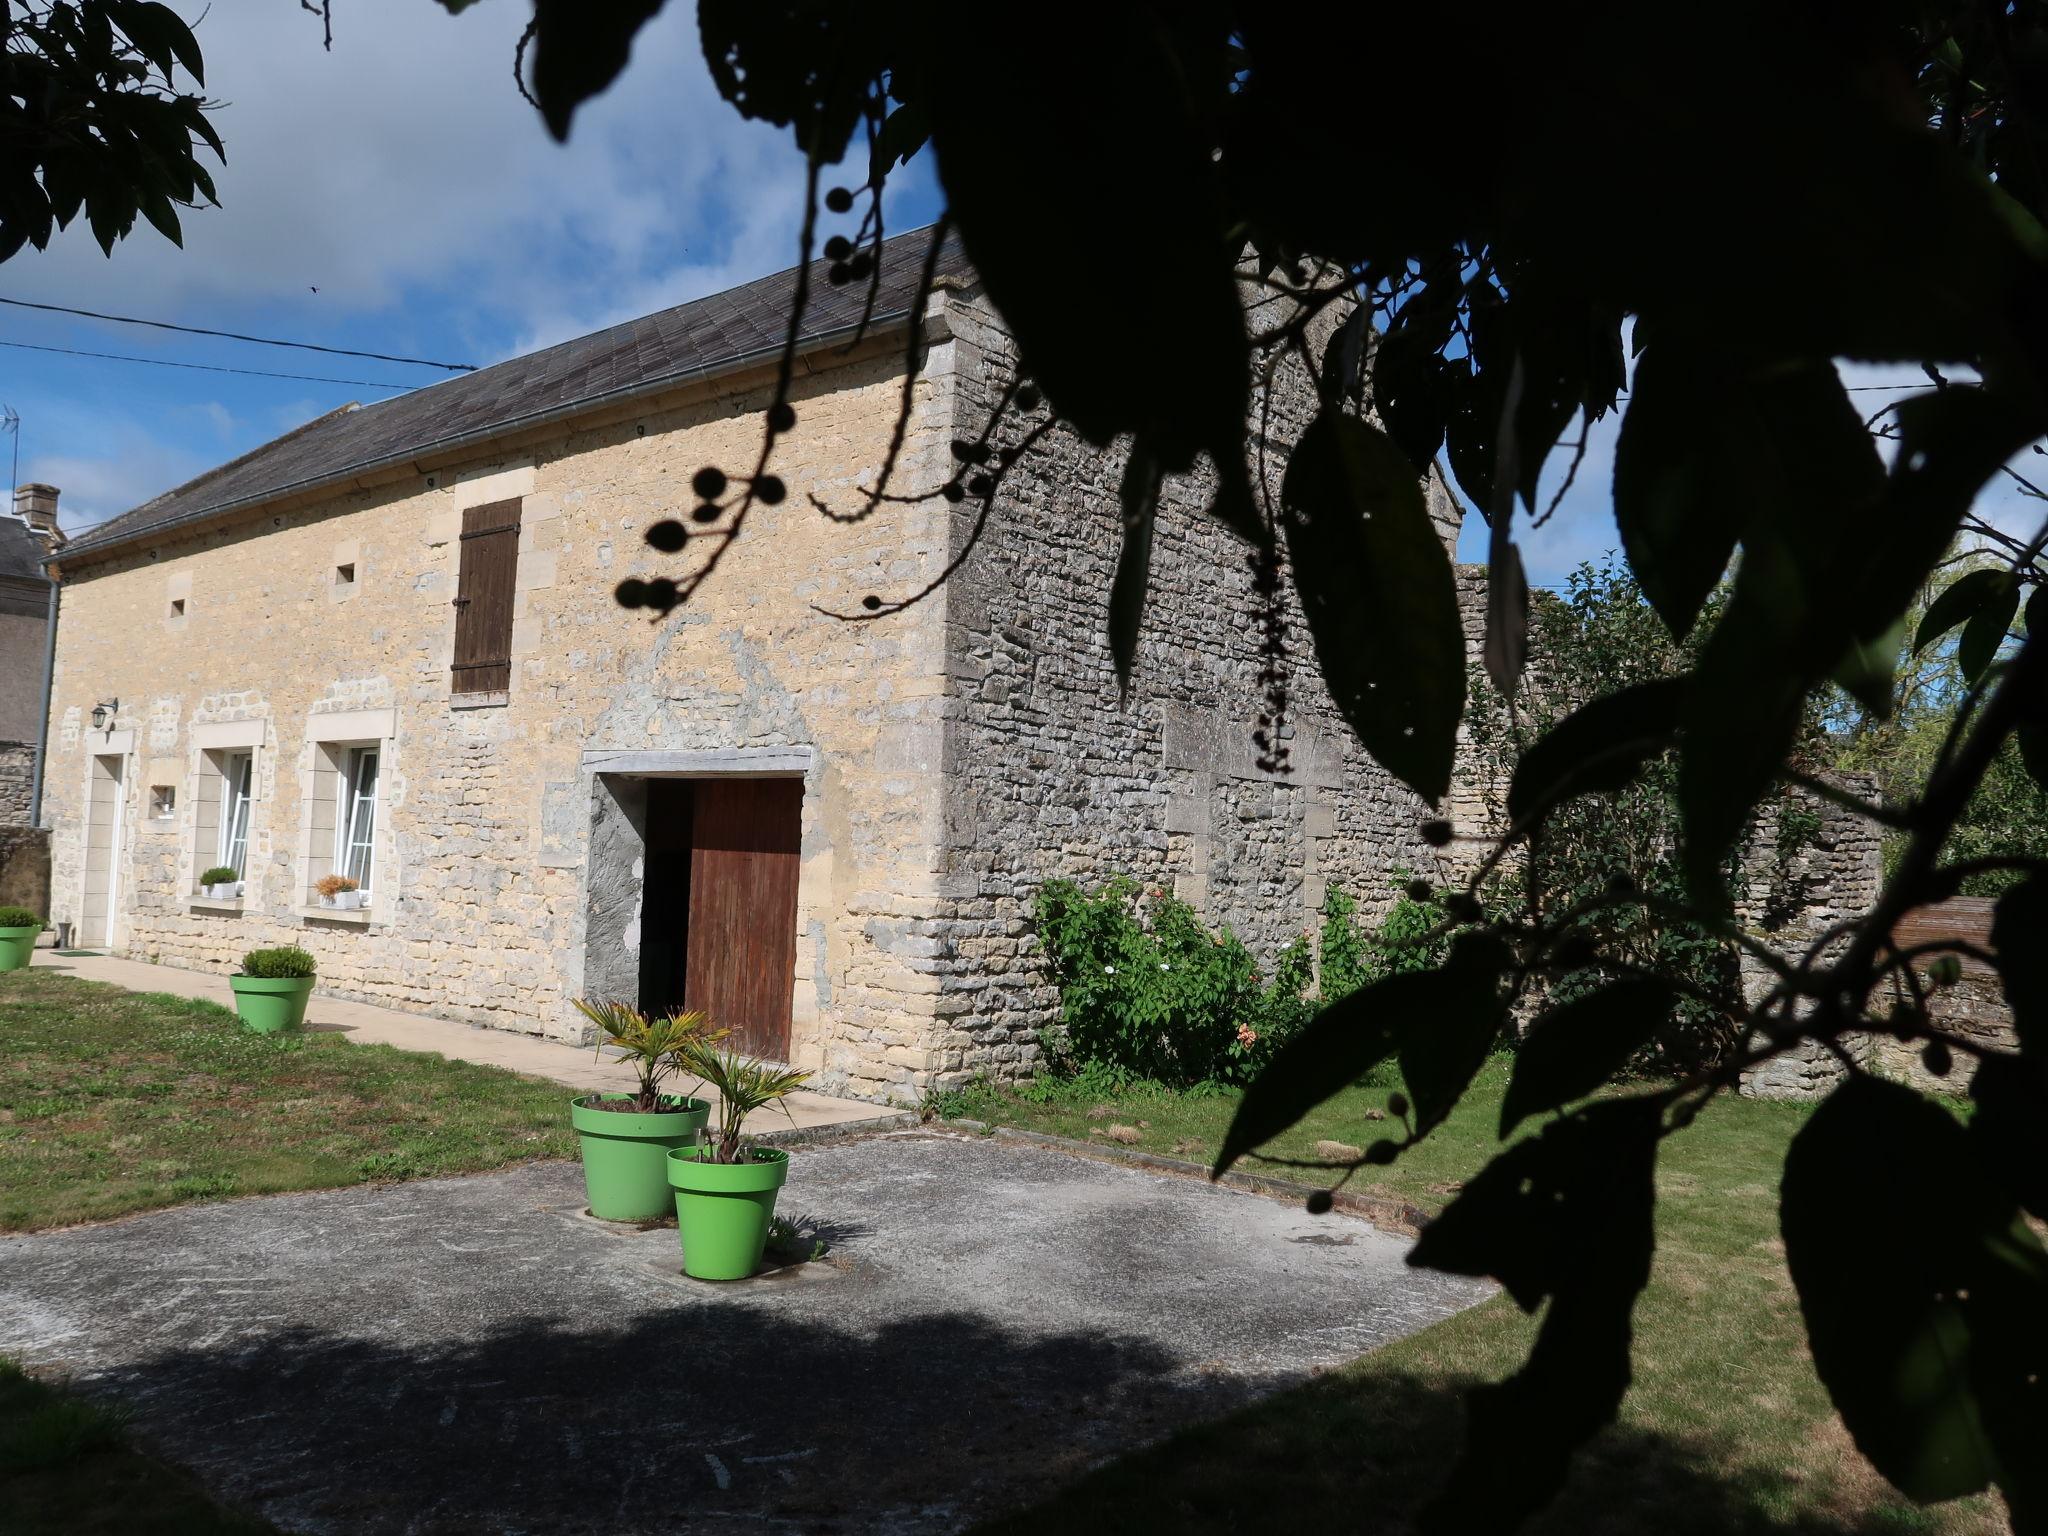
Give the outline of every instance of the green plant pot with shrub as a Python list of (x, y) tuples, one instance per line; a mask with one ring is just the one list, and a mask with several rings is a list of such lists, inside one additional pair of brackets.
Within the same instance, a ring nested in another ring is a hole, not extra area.
[(599, 1058), (609, 1048), (622, 1054), (640, 1078), (636, 1091), (586, 1094), (570, 1101), (572, 1128), (577, 1131), (591, 1215), (611, 1221), (646, 1221), (666, 1216), (672, 1202), (665, 1163), (669, 1150), (694, 1145), (707, 1120), (710, 1106), (702, 1100), (660, 1092), (661, 1080), (682, 1069), (682, 1050), (707, 1029), (703, 1014), (685, 1013), (652, 1018), (625, 1003), (578, 1000), (574, 1006), (597, 1027)]
[(45, 926), (44, 918), (27, 909), (18, 907), (0, 907), (0, 972), (22, 969), (30, 965), (36, 939)]
[(694, 1278), (719, 1282), (749, 1277), (760, 1266), (780, 1190), (787, 1178), (790, 1154), (779, 1148), (753, 1147), (749, 1162), (718, 1163), (709, 1159), (713, 1146), (686, 1146), (667, 1153), (667, 1173), (674, 1195), (685, 1272)]
[(701, 1145), (676, 1149), (667, 1155), (667, 1179), (672, 1185), (685, 1273), (700, 1280), (723, 1281), (745, 1279), (759, 1267), (774, 1214), (777, 1197), (789, 1170), (788, 1152), (742, 1142), (743, 1121), (753, 1110), (782, 1101), (811, 1075), (748, 1059), (708, 1037), (694, 1043), (684, 1051), (685, 1066), (718, 1094), (718, 1131)]
[(297, 1029), (302, 1026), (317, 967), (313, 955), (295, 946), (251, 950), (244, 955), (242, 972), (229, 977), (238, 1013), (247, 1029), (263, 1035)]
[(578, 1136), (591, 1215), (608, 1221), (644, 1221), (666, 1216), (671, 1202), (665, 1160), (670, 1150), (692, 1147), (707, 1120), (710, 1106), (704, 1100), (660, 1094), (653, 1110), (642, 1110), (635, 1095), (623, 1092), (582, 1097), (571, 1101), (572, 1125)]

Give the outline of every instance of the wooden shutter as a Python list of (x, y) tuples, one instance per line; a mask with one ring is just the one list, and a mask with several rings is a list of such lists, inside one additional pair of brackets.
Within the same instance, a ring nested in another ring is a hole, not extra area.
[(456, 605), (457, 615), (451, 690), (455, 695), (509, 690), (511, 638), (521, 502), (514, 498), (469, 509), (464, 512)]

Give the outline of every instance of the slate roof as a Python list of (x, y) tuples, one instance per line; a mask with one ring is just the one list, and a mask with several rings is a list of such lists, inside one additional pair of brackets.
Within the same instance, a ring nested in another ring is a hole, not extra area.
[(22, 519), (0, 512), (0, 578), (11, 578), (31, 582), (40, 587), (48, 583), (41, 566), (43, 549), (40, 541)]
[[(61, 554), (66, 561), (229, 511), (326, 486), (433, 452), (482, 442), (539, 421), (562, 417), (772, 357), (781, 347), (794, 299), (796, 267), (750, 283), (371, 405), (343, 408), (273, 440), (67, 542)], [(880, 285), (871, 329), (885, 329), (909, 314), (928, 248), (928, 229), (896, 236), (883, 244)], [(832, 287), (823, 260), (814, 262), (801, 342), (809, 343), (851, 331), (859, 322), (868, 286), (863, 281)], [(956, 238), (949, 239), (937, 265), (939, 277), (966, 277), (971, 271)]]

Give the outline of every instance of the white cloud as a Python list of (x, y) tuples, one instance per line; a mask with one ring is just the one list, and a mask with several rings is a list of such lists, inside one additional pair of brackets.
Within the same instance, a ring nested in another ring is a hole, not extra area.
[[(547, 339), (787, 265), (793, 255), (801, 166), (787, 133), (743, 120), (716, 95), (699, 50), (692, 7), (671, 4), (644, 29), (621, 81), (580, 111), (569, 145), (555, 144), (513, 86), (511, 60), (527, 9), (503, 0), (452, 15), (431, 2), (337, 4), (334, 52), (322, 52), (317, 21), (284, 0), (218, 0), (198, 28), (229, 159), (216, 173), (224, 207), (187, 214), (183, 251), (143, 229), (104, 258), (80, 222), (40, 255), (27, 251), (8, 264), (9, 291), (28, 298), (143, 315), (262, 312), (304, 328), (374, 314), (387, 324), (388, 350), (409, 351), (404, 332), (465, 340), (486, 362), (531, 339)], [(439, 297), (430, 315), (407, 315), (405, 301), (425, 291)]]

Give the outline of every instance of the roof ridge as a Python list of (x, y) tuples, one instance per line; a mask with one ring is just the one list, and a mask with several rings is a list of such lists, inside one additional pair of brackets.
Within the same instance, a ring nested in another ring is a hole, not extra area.
[[(786, 338), (797, 265), (713, 292), (364, 407), (353, 402), (317, 417), (126, 511), (69, 541), (62, 554), (73, 561), (162, 531), (293, 495), (339, 487), (355, 475), (401, 463), (409, 456), (467, 446), (693, 379), (714, 376), (781, 347)], [(887, 238), (871, 313), (867, 281), (829, 285), (830, 259), (817, 257), (799, 345), (851, 332), (866, 319), (879, 329), (900, 323), (912, 308), (932, 224)], [(949, 231), (935, 274), (941, 281), (971, 271), (957, 236)]]

